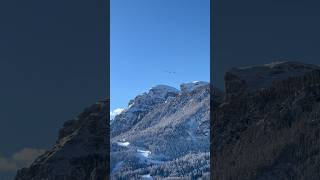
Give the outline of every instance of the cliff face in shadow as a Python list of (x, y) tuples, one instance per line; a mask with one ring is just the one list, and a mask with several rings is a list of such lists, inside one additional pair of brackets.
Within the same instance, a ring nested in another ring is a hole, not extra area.
[(213, 108), (211, 132), (213, 154), (211, 154), (212, 176), (215, 179), (232, 179), (264, 180), (271, 179), (275, 180), (279, 179), (304, 179), (313, 180), (320, 179), (320, 70), (319, 66), (305, 64), (294, 62), (281, 62), (258, 66), (242, 68), (235, 68), (226, 73), (225, 78), (225, 88), (226, 90), (224, 100)]
[(109, 164), (108, 148), (109, 136), (108, 137), (109, 126), (107, 122), (108, 114), (107, 116), (107, 111), (109, 108), (109, 102), (101, 101), (84, 110), (78, 117), (65, 123), (59, 133), (59, 137), (53, 148), (47, 151), (33, 162), (30, 167), (19, 170), (14, 180), (96, 180), (106, 180), (108, 175), (107, 175)]

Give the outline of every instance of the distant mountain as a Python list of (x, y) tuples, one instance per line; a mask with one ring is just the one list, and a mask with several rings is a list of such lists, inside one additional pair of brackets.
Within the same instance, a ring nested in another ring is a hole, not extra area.
[(213, 113), (211, 131), (213, 154), (211, 154), (212, 175), (214, 179), (224, 180), (235, 179), (262, 180), (281, 180), (285, 179), (298, 180), (302, 179), (315, 180), (320, 179), (320, 66), (294, 62), (277, 62), (265, 65), (240, 68), (235, 68), (226, 73), (225, 78), (225, 93), (224, 100), (214, 106)]
[(58, 140), (52, 149), (46, 152), (35, 160), (30, 167), (19, 170), (14, 180), (107, 180), (108, 155), (108, 146), (109, 138), (107, 133), (108, 129), (107, 117), (110, 117), (106, 113), (109, 106), (109, 102), (101, 101), (84, 110), (77, 118), (66, 122), (60, 131)]
[(138, 96), (130, 101), (128, 108), (115, 117), (111, 125), (111, 179), (127, 179), (131, 178), (138, 179), (142, 178), (157, 179), (172, 178), (177, 177), (191, 179), (201, 177), (204, 179), (209, 179), (210, 139), (210, 123), (209, 118), (210, 88), (208, 83), (199, 81), (182, 84), (180, 90), (164, 85), (155, 86), (148, 92)]

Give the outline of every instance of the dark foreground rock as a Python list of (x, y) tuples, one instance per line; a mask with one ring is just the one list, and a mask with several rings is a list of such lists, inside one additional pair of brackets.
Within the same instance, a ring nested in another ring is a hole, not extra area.
[(108, 135), (109, 127), (107, 121), (107, 109), (109, 109), (109, 103), (105, 101), (101, 101), (84, 110), (78, 117), (73, 120), (67, 121), (59, 133), (59, 137), (54, 147), (46, 152), (35, 160), (30, 167), (19, 170), (14, 180), (106, 180), (108, 175), (109, 160), (108, 157), (108, 142), (109, 137)]
[(242, 68), (236, 68), (228, 72), (225, 77), (226, 89), (225, 100), (213, 110), (212, 124), (211, 129), (213, 154), (211, 154), (212, 175), (213, 179), (226, 180), (244, 179), (253, 180), (271, 180), (299, 179), (316, 180), (320, 179), (320, 70), (318, 66), (292, 62), (284, 62), (261, 66)]

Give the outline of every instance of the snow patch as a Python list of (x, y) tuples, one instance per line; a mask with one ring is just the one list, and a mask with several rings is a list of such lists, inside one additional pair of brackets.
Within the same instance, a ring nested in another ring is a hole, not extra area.
[(141, 163), (148, 164), (159, 164), (163, 162), (158, 160), (157, 160), (152, 157), (151, 155), (151, 151), (139, 149), (137, 149), (137, 151), (136, 155), (140, 160)]
[(130, 145), (130, 143), (128, 142), (117, 142), (117, 145), (124, 147), (126, 147)]
[(168, 93), (176, 93), (178, 94), (179, 92), (180, 91), (175, 88), (170, 86), (164, 85), (158, 85), (156, 86), (151, 88), (149, 91), (148, 95), (152, 97), (163, 98), (165, 98), (166, 97)]
[(130, 108), (135, 104), (133, 103), (129, 105), (128, 108)]
[(137, 151), (138, 155), (139, 155), (145, 158), (149, 158), (150, 154), (151, 156), (151, 151), (138, 149)]
[(143, 175), (140, 177), (144, 180), (153, 180), (152, 176), (149, 174), (145, 174), (147, 175)]
[(114, 110), (110, 112), (110, 118), (112, 121), (115, 117), (116, 116), (122, 113), (125, 109), (123, 108), (116, 108), (118, 109), (114, 109)]

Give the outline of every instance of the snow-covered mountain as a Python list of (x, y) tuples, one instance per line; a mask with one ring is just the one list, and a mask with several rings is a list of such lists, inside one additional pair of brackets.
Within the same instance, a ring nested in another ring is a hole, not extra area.
[(179, 92), (178, 90), (172, 87), (164, 85), (159, 85), (150, 89), (148, 93), (144, 93), (135, 97), (134, 99), (130, 101), (128, 105), (128, 109), (125, 110), (114, 118), (112, 122), (111, 136), (115, 136), (120, 134), (128, 130), (138, 122), (140, 121), (143, 116), (150, 112), (153, 108), (159, 104), (163, 103), (168, 99), (170, 99), (170, 97), (175, 97)]
[[(208, 83), (199, 81), (181, 84), (180, 90), (167, 86), (162, 85), (151, 88), (149, 92), (142, 94), (131, 100), (127, 109), (115, 117), (111, 125), (111, 179), (143, 178), (148, 176), (148, 178), (158, 178), (162, 179), (172, 177), (183, 177), (189, 179), (193, 179), (198, 177), (209, 178), (210, 124), (209, 118), (210, 88)], [(189, 163), (189, 165), (179, 166), (177, 164)]]

